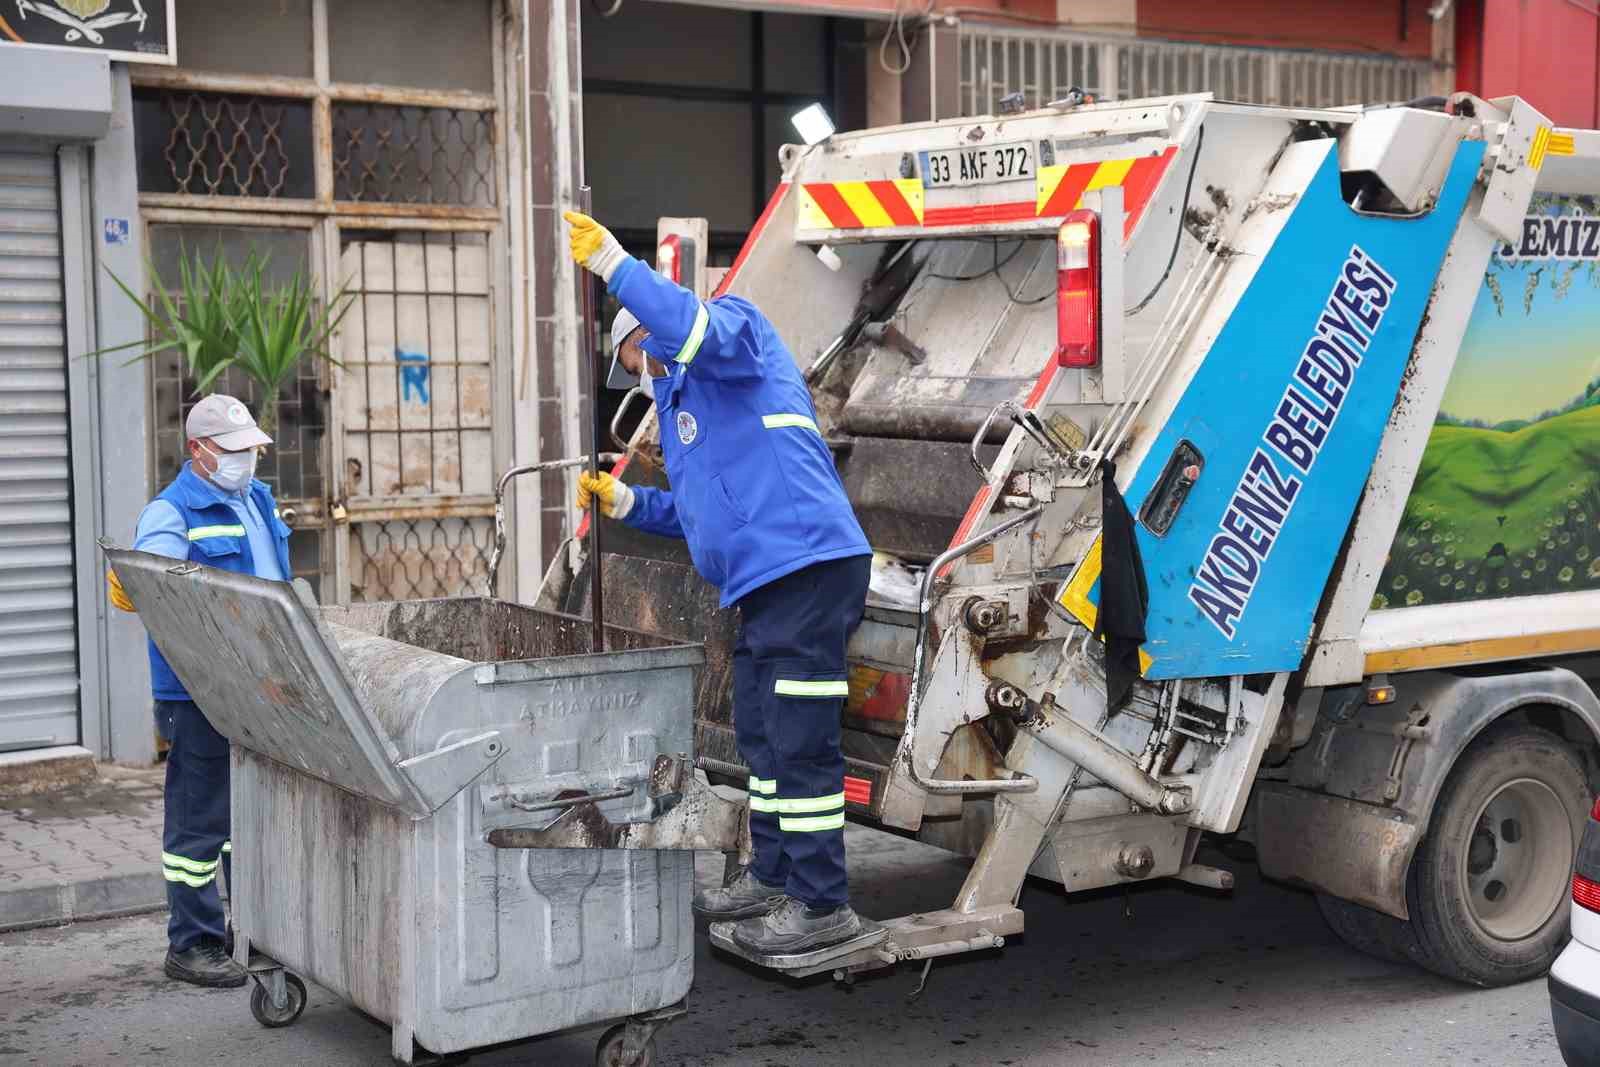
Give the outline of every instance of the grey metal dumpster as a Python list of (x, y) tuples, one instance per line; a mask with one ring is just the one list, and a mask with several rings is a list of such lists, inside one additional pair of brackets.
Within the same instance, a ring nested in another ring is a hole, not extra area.
[(109, 547), (107, 554), (158, 646), (213, 724), (231, 740), (235, 925), (240, 954), (258, 977), (252, 1007), (268, 1026), (290, 1023), (304, 1002), (304, 986), (282, 969), (303, 974), (393, 1028), (393, 1056), (411, 1063), (415, 1045), (444, 1054), (610, 1020), (631, 1020), (601, 1041), (604, 1062), (648, 1062), (650, 1031), (680, 1010), (693, 978), (692, 851), (706, 841), (565, 849), (494, 847), (582, 810), (590, 825), (651, 824), (661, 813), (669, 757), (691, 752), (694, 669), (704, 661), (701, 649), (613, 628), (605, 655), (574, 654), (587, 642), (588, 622), (485, 598), (318, 609), (306, 585), (271, 582)]

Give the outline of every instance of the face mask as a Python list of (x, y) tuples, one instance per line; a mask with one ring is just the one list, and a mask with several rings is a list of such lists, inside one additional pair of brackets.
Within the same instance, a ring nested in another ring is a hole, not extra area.
[(640, 383), (643, 388), (647, 390), (651, 389), (653, 377), (649, 368), (649, 358), (644, 358), (641, 363), (639, 374)]
[(255, 473), (257, 462), (257, 452), (254, 448), (238, 453), (217, 453), (206, 447), (207, 452), (216, 459), (216, 471), (210, 475), (210, 480), (220, 488), (229, 492), (238, 492), (250, 483)]

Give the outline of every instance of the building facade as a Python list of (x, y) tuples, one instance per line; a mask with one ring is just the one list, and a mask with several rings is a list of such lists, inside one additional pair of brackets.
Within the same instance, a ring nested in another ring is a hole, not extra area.
[[(556, 205), (572, 201), (577, 129), (581, 121), (574, 93), (577, 5), (500, 0), (290, 0), (265, 6), (237, 0), (174, 0), (167, 4), (169, 53), (112, 49), (112, 31), (75, 33), (61, 15), (93, 31), (125, 4), (87, 15), (76, 5), (7, 3), (0, 10), (0, 753), (81, 744), (100, 758), (149, 763), (155, 752), (142, 627), (107, 607), (96, 538), (129, 544), (138, 511), (183, 463), (183, 423), (197, 386), (175, 350), (138, 362), (84, 354), (145, 338), (144, 319), (117, 283), (149, 296), (158, 279), (172, 290), (183, 260), (267, 256), (267, 281), (313, 278), (320, 302), (349, 301), (329, 362), (306, 360), (277, 398), (262, 397), (246, 375), (231, 369), (213, 388), (277, 410), (276, 446), (261, 467), (292, 527), (291, 564), (323, 602), (485, 594), (496, 478), (510, 464), (578, 453), (583, 386), (576, 359), (575, 272), (555, 244)], [(511, 550), (496, 593), (531, 596), (567, 521), (560, 479), (513, 488)]]

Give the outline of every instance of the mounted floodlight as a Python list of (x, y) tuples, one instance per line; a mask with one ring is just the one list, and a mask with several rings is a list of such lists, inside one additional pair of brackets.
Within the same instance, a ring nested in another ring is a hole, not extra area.
[(812, 146), (830, 137), (835, 131), (835, 125), (825, 109), (820, 103), (813, 103), (793, 115), (791, 119), (792, 124), (807, 146)]

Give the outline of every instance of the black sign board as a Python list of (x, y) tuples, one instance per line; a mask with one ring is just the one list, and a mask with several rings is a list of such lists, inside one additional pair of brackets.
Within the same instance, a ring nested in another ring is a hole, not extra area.
[(115, 59), (133, 62), (175, 64), (176, 48), (173, 26), (174, 0), (0, 0), (0, 50), (5, 44), (102, 52)]

